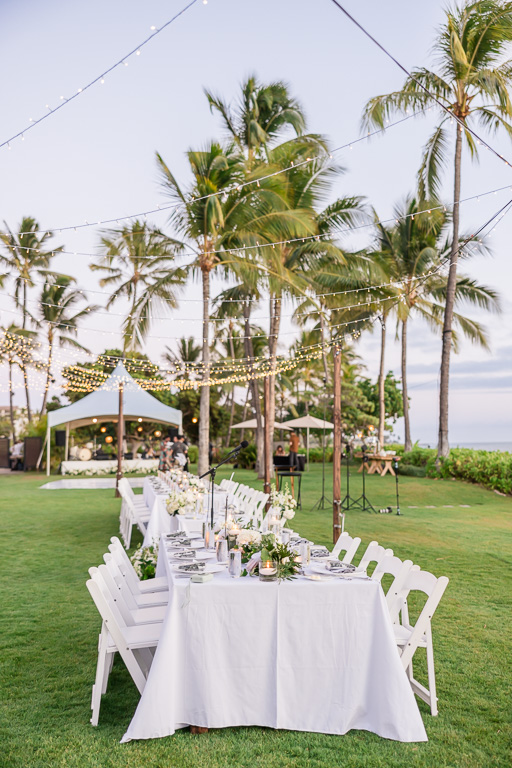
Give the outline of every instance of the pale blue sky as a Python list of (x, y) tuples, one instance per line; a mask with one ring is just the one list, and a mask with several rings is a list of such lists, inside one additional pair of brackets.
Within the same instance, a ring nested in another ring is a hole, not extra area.
[[(27, 134), (25, 141), (15, 141), (11, 151), (0, 149), (0, 215), (14, 230), (23, 215), (34, 215), (43, 227), (55, 228), (130, 214), (157, 206), (164, 199), (158, 188), (154, 156), (157, 149), (182, 182), (188, 180), (184, 151), (222, 134), (217, 120), (210, 113), (201, 88), (205, 86), (229, 98), (236, 95), (239, 82), (253, 71), (264, 81), (285, 79), (306, 110), (310, 131), (325, 133), (336, 147), (359, 137), (361, 108), (369, 97), (399, 88), (404, 75), (334, 7), (330, 0), (209, 0), (207, 6), (200, 2), (108, 78)], [(88, 82), (171, 17), (185, 2), (119, 0), (82, 2), (5, 0), (0, 5), (0, 26), (2, 30), (0, 100), (0, 142), (45, 112), (45, 104), (54, 106)], [(501, 317), (483, 317), (491, 333), (492, 354), (464, 345), (453, 363), (450, 442), (509, 440), (512, 417), (512, 363), (509, 331), (512, 317), (512, 272), (509, 250), (511, 220), (506, 217), (491, 238), (494, 258), (472, 260), (470, 274), (501, 290), (505, 312)], [(332, 194), (363, 194), (383, 218), (391, 214), (395, 203), (413, 189), (422, 146), (432, 124), (430, 115), (391, 129), (384, 137), (361, 143), (339, 155), (347, 170)], [(443, 20), (443, 3), (400, 0), (358, 2), (347, 0), (346, 6), (407, 67), (428, 64), (434, 29)], [(417, 321), (410, 329), (410, 373), (413, 439), (434, 443), (437, 431), (437, 381), (441, 341)], [(512, 183), (512, 170), (485, 151), (479, 165), (464, 161), (463, 198)], [(200, 334), (198, 304), (183, 301), (178, 320), (155, 322), (146, 350), (156, 361), (166, 338)], [(97, 314), (87, 325), (80, 339), (95, 352), (116, 344), (120, 317)], [(509, 199), (505, 191), (462, 207), (463, 228), (475, 229)], [(89, 257), (62, 256), (57, 266), (77, 277), (82, 288), (98, 290), (97, 277), (88, 269)], [(98, 241), (97, 228), (60, 234), (55, 240), (73, 251), (94, 252)], [(372, 376), (377, 373), (378, 334), (364, 336), (357, 348)], [(8, 287), (0, 295), (0, 322), (7, 325), (14, 318)], [(388, 367), (399, 372), (399, 349), (390, 331)], [(512, 157), (512, 144), (502, 135), (491, 140), (502, 154)], [(294, 328), (285, 320), (283, 342), (292, 340)], [(198, 285), (191, 284), (183, 298), (198, 298)], [(447, 169), (446, 197), (451, 197), (451, 169)], [(6, 389), (6, 370), (0, 368), (0, 388)], [(151, 219), (165, 227), (165, 213)], [(102, 304), (103, 296), (90, 293), (91, 300)], [(266, 306), (257, 314), (267, 316)]]

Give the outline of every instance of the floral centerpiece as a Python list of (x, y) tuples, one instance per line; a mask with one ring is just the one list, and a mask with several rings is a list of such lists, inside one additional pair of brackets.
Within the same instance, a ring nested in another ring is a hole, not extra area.
[(297, 504), (286, 483), (279, 492), (277, 489), (275, 484), (273, 484), (271, 489), (270, 502), (271, 506), (285, 524), (295, 516)]
[(271, 561), (277, 563), (277, 576), (279, 580), (295, 578), (301, 567), (296, 560), (297, 553), (286, 545), (278, 543), (274, 534), (262, 534), (256, 530), (244, 529), (239, 534), (237, 538), (237, 546), (242, 552), (242, 563), (248, 565), (241, 575), (258, 575), (260, 562)]
[(145, 546), (140, 546), (131, 557), (131, 561), (139, 579), (144, 580), (150, 579), (155, 577), (158, 554), (158, 542), (156, 539), (152, 545), (144, 547)]
[(167, 510), (170, 515), (182, 515), (195, 513), (196, 503), (201, 494), (197, 491), (191, 488), (184, 491), (177, 492), (175, 491), (170, 493), (166, 500), (166, 504)]
[(204, 494), (206, 492), (206, 488), (204, 482), (198, 477), (193, 475), (189, 475), (188, 479), (189, 483), (189, 487), (197, 490), (200, 494)]

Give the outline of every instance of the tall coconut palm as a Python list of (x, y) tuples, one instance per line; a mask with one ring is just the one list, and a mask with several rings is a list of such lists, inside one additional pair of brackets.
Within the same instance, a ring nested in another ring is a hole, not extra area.
[[(22, 316), (22, 329), (27, 330), (29, 324), (34, 320), (28, 308), (28, 291), (35, 285), (37, 277), (55, 275), (49, 268), (51, 258), (63, 249), (63, 245), (48, 249), (49, 241), (53, 238), (53, 233), (48, 231), (41, 232), (37, 221), (31, 217), (24, 217), (19, 226), (18, 232), (13, 232), (4, 221), (5, 231), (0, 232), (0, 243), (3, 247), (0, 251), (0, 264), (7, 269), (7, 273), (13, 280), (13, 296), (17, 307), (21, 308)], [(32, 419), (26, 362), (21, 361), (21, 368), (24, 380), (27, 408), (27, 416), (30, 423)]]
[(98, 309), (95, 305), (89, 305), (77, 311), (75, 306), (86, 299), (83, 292), (72, 288), (75, 279), (60, 275), (54, 278), (48, 277), (44, 284), (40, 297), (39, 310), (39, 315), (37, 319), (38, 326), (45, 328), (45, 333), (48, 350), (46, 384), (40, 412), (40, 418), (44, 415), (47, 401), (49, 388), (52, 380), (52, 366), (54, 350), (56, 345), (63, 347), (67, 346), (84, 351), (89, 351), (76, 340), (79, 321)]
[(255, 162), (263, 158), (271, 145), (278, 139), (284, 130), (291, 128), (300, 136), (305, 130), (304, 114), (298, 102), (290, 95), (288, 85), (282, 81), (265, 85), (260, 83), (255, 75), (251, 75), (242, 83), (240, 97), (235, 105), (226, 103), (222, 98), (205, 89), (205, 93), (209, 102), (211, 110), (219, 113), (230, 141), (234, 142), (239, 151), (245, 158), (247, 171), (251, 171)]
[[(446, 162), (452, 131), (455, 135), (454, 157), (453, 235), (449, 257), (450, 267), (444, 310), (439, 405), (438, 460), (449, 454), (448, 429), (449, 382), (450, 353), (452, 344), (457, 265), (459, 253), (459, 208), (461, 184), (462, 148), (464, 140), (472, 157), (477, 158), (479, 142), (468, 129), (481, 128), (492, 133), (502, 129), (512, 138), (512, 104), (508, 90), (512, 82), (512, 65), (510, 60), (503, 61), (512, 37), (512, 2), (500, 0), (478, 0), (447, 11), (446, 21), (440, 28), (433, 48), (437, 71), (422, 68), (413, 70), (400, 91), (372, 98), (365, 107), (363, 121), (364, 127), (376, 126), (384, 127), (386, 119), (393, 114), (432, 107), (439, 113), (439, 120), (433, 134), (427, 142), (419, 174), (420, 192), (433, 197), (439, 197), (440, 180)], [(437, 98), (436, 102), (427, 94), (425, 88)]]
[(100, 281), (101, 286), (116, 286), (105, 307), (109, 308), (122, 298), (127, 298), (130, 302), (130, 311), (123, 325), (124, 345), (124, 353), (141, 348), (149, 331), (153, 314), (157, 308), (165, 313), (177, 306), (176, 289), (183, 285), (185, 278), (185, 271), (175, 265), (175, 257), (180, 250), (181, 244), (169, 237), (161, 231), (145, 222), (135, 221), (129, 226), (103, 232), (101, 239), (101, 259), (99, 263), (89, 265), (92, 270), (107, 273)]
[(197, 256), (190, 265), (191, 272), (201, 274), (202, 286), (202, 343), (203, 383), (201, 387), (200, 405), (198, 473), (203, 474), (208, 469), (209, 438), (209, 407), (210, 399), (208, 386), (210, 357), (209, 325), (210, 307), (210, 274), (221, 262), (220, 247), (229, 228), (239, 200), (239, 195), (233, 185), (242, 177), (239, 159), (232, 146), (224, 150), (217, 142), (212, 142), (202, 151), (189, 150), (187, 154), (193, 181), (187, 190), (183, 190), (162, 157), (157, 153), (157, 160), (163, 187), (176, 205), (170, 219), (180, 234), (196, 246)]
[[(405, 440), (405, 451), (412, 449), (407, 381), (407, 343), (410, 318), (415, 314), (421, 315), (434, 330), (439, 330), (442, 324), (443, 304), (448, 288), (449, 279), (439, 269), (447, 253), (451, 252), (451, 242), (444, 239), (444, 230), (448, 222), (448, 215), (440, 209), (429, 214), (417, 214), (424, 209), (424, 203), (420, 203), (413, 197), (408, 197), (403, 204), (396, 206), (394, 213), (397, 223), (392, 229), (377, 223), (379, 251), (372, 255), (381, 264), (389, 279), (400, 282), (400, 286), (390, 286), (387, 290), (388, 296), (382, 300), (382, 310), (385, 318), (392, 312), (396, 315), (401, 337), (401, 369)], [(455, 285), (455, 304), (467, 302), (489, 310), (499, 310), (499, 302), (495, 291), (458, 274)], [(486, 335), (480, 325), (459, 313), (453, 312), (453, 321), (471, 341), (487, 346)], [(479, 244), (480, 251), (485, 252), (485, 244)], [(382, 350), (381, 359), (381, 371), (384, 366)], [(458, 339), (452, 331), (453, 343)], [(381, 402), (381, 414), (384, 409)]]

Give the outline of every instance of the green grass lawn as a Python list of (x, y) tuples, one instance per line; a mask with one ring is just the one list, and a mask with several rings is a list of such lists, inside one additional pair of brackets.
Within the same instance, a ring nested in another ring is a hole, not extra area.
[[(138, 694), (120, 659), (116, 662), (101, 709), (99, 728), (89, 726), (91, 688), (95, 671), (99, 617), (85, 587), (88, 566), (100, 564), (111, 535), (117, 533), (119, 504), (111, 491), (40, 491), (46, 477), (20, 474), (0, 477), (0, 518), (2, 549), (2, 629), (0, 635), (1, 683), (0, 766), (12, 768), (196, 768), (223, 768), (228, 765), (264, 768), (320, 768), (343, 765), (352, 768), (487, 768), (512, 765), (511, 690), (512, 500), (458, 481), (400, 478), (402, 516), (349, 512), (346, 524), (349, 533), (362, 537), (361, 551), (373, 538), (438, 576), (447, 575), (451, 581), (434, 619), (434, 639), (440, 715), (431, 718), (427, 705), (419, 704), (430, 741), (425, 744), (399, 744), (359, 730), (342, 737), (249, 728), (216, 730), (200, 737), (183, 730), (170, 738), (124, 745), (118, 744), (135, 710)], [(292, 526), (318, 543), (331, 543), (332, 508), (310, 512), (321, 491), (321, 468), (315, 464), (303, 480), (303, 506)], [(368, 494), (376, 509), (394, 503), (394, 477), (368, 477)], [(239, 471), (236, 479), (256, 484), (253, 472)], [(331, 494), (331, 465), (327, 468), (326, 494)], [(354, 494), (359, 490), (361, 476), (352, 476)], [(421, 675), (421, 658), (416, 666)]]

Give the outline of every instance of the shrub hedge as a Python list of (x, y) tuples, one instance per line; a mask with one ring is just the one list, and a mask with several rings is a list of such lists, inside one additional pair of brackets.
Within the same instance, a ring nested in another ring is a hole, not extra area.
[[(440, 467), (436, 469), (436, 461), (437, 453), (436, 449), (430, 449), (414, 446), (410, 452), (404, 453), (403, 446), (392, 446), (402, 457), (400, 472), (405, 475), (414, 473), (408, 468), (421, 468), (427, 476), (432, 477), (455, 478), (476, 483), (505, 494), (512, 494), (512, 454), (507, 452), (476, 450), (465, 448), (455, 448), (451, 450), (448, 458), (442, 460)], [(416, 476), (422, 476), (419, 472)]]

